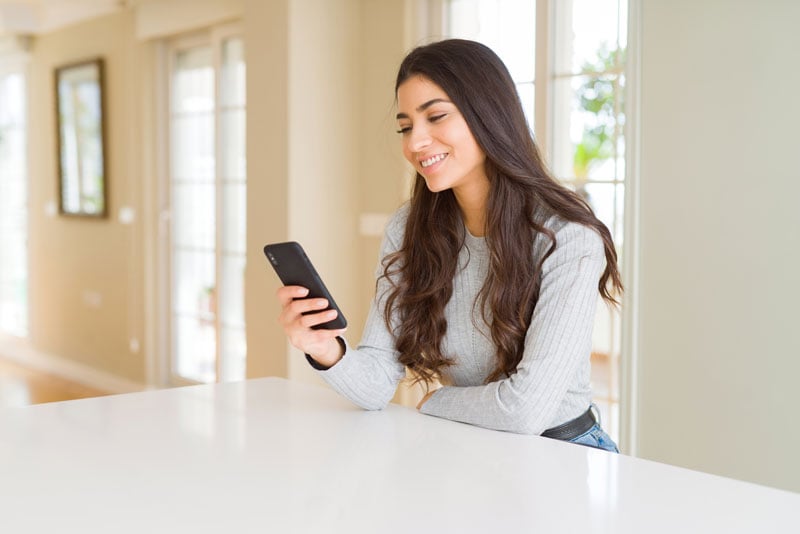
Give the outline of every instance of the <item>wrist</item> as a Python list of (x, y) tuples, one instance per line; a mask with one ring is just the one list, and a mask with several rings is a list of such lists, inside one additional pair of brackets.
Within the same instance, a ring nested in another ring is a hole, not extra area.
[(341, 360), (346, 350), (346, 345), (343, 339), (339, 336), (331, 339), (328, 345), (328, 349), (323, 353), (311, 355), (307, 355), (324, 368), (330, 368)]

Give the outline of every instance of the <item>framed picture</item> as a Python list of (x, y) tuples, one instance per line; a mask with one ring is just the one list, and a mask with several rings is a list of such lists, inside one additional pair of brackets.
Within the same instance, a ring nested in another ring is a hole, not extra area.
[(96, 217), (107, 217), (107, 171), (105, 147), (104, 86), (104, 67), (102, 59), (98, 58), (55, 68), (55, 72), (59, 209), (61, 215)]

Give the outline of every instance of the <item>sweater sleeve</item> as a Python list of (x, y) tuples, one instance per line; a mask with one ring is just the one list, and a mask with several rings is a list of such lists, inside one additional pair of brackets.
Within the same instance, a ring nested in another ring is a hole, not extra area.
[(540, 434), (552, 426), (561, 402), (582, 359), (588, 358), (591, 350), (591, 337), (598, 294), (598, 282), (605, 264), (603, 243), (598, 234), (588, 227), (568, 222), (556, 234), (556, 249), (544, 263), (539, 299), (533, 313), (524, 344), (524, 353), (515, 373), (511, 377), (484, 385), (467, 387), (445, 386), (435, 392), (421, 408), (422, 413), (493, 429), (526, 434)]
[(318, 373), (331, 387), (357, 405), (368, 410), (376, 410), (383, 409), (393, 397), (399, 381), (405, 377), (405, 368), (399, 361), (393, 338), (384, 321), (385, 297), (391, 283), (384, 278), (380, 278), (383, 272), (382, 263), (384, 257), (400, 248), (402, 241), (407, 211), (404, 207), (396, 213), (388, 223), (381, 248), (379, 263), (375, 273), (378, 278), (375, 297), (372, 301), (361, 342), (357, 348), (353, 348), (345, 341), (345, 352), (341, 360), (331, 367), (326, 369), (314, 366)]

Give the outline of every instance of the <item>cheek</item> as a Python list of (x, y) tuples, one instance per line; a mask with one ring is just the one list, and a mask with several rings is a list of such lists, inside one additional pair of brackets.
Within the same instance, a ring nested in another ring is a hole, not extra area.
[(476, 160), (480, 163), (484, 163), (486, 158), (485, 154), (481, 148), (475, 142), (474, 149), (474, 156)]
[(474, 137), (472, 133), (465, 122), (462, 122), (448, 132), (451, 143), (453, 145), (461, 148), (462, 155), (472, 158), (476, 157), (480, 158), (484, 157), (483, 152)]
[(459, 141), (460, 146), (463, 147), (463, 154), (473, 160), (479, 160), (481, 161), (485, 159), (485, 154), (472, 135), (468, 133), (469, 134), (463, 136)]
[(477, 142), (474, 137), (470, 132), (469, 136), (469, 140), (465, 142), (469, 143), (471, 154), (472, 152), (473, 157), (481, 161), (485, 160), (485, 154), (480, 146)]

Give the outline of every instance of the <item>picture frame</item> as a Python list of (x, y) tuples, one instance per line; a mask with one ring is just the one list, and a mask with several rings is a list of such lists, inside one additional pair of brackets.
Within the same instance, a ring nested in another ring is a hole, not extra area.
[(105, 129), (104, 62), (101, 57), (56, 67), (55, 74), (56, 122), (59, 213), (66, 216), (105, 218), (108, 214), (108, 186)]

